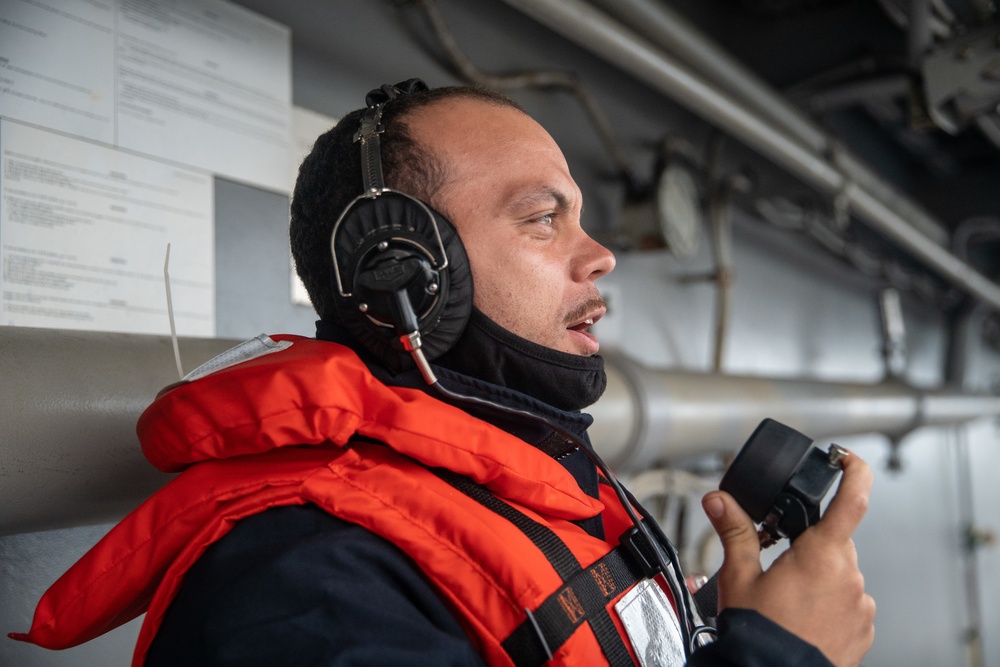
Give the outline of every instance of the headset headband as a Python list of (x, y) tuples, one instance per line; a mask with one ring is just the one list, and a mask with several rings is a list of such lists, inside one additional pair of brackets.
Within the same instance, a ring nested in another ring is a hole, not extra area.
[(385, 190), (380, 153), (380, 140), (379, 136), (384, 130), (381, 119), (384, 103), (380, 103), (367, 109), (362, 119), (361, 125), (354, 136), (354, 142), (360, 142), (363, 186), (364, 188), (363, 195), (374, 199)]
[(402, 96), (429, 89), (422, 80), (415, 78), (393, 85), (385, 84), (369, 92), (366, 97), (367, 109), (362, 119), (360, 127), (354, 136), (354, 142), (360, 142), (364, 196), (371, 198), (377, 197), (386, 190), (381, 163), (380, 146), (380, 135), (384, 130), (381, 121), (383, 109), (386, 103)]

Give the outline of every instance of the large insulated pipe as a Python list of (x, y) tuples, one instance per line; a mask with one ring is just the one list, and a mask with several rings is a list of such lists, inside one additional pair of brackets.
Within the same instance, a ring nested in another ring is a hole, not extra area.
[(918, 389), (896, 379), (876, 384), (826, 382), (815, 380), (738, 376), (646, 368), (617, 351), (606, 351), (608, 391), (589, 411), (596, 418), (589, 435), (599, 453), (617, 472), (632, 473), (658, 464), (721, 451), (737, 451), (765, 416), (789, 425), (815, 439), (879, 432), (897, 439), (918, 427), (959, 423), (983, 417), (1000, 415), (1000, 396)]
[[(12, 327), (0, 327), (0, 508), (0, 535), (119, 519), (172, 477), (156, 470), (142, 457), (135, 432), (136, 419), (162, 387), (179, 380), (170, 337)], [(178, 345), (187, 371), (233, 345), (233, 341), (181, 338)]]
[[(151, 467), (142, 456), (135, 433), (136, 419), (162, 387), (178, 380), (170, 341), (167, 337), (0, 327), (0, 535), (119, 519), (171, 478)], [(920, 392), (902, 385), (855, 385), (761, 378), (744, 378), (648, 369), (615, 352), (607, 353), (609, 390), (591, 410), (597, 420), (590, 433), (597, 449), (622, 472), (636, 471), (654, 462), (739, 448), (762, 417), (769, 416), (789, 424), (814, 437), (878, 431), (899, 434), (919, 425), (951, 423), (1000, 413), (1000, 397)], [(180, 339), (181, 354), (187, 370), (236, 344), (232, 340)]]
[(855, 214), (872, 228), (889, 238), (957, 287), (1000, 310), (1000, 287), (951, 253), (934, 239), (911, 224), (905, 212), (913, 212), (915, 205), (899, 193), (889, 190), (871, 191), (869, 182), (851, 177), (843, 165), (852, 160), (846, 151), (834, 149), (829, 156), (819, 156), (782, 128), (673, 59), (643, 37), (582, 0), (504, 0), (509, 4), (662, 92), (778, 163), (806, 182), (826, 193), (843, 196)]

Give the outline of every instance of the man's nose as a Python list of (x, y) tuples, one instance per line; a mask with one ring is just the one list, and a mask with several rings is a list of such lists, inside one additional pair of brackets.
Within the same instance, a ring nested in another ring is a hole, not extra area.
[(609, 273), (614, 269), (616, 262), (614, 254), (608, 249), (581, 230), (581, 237), (577, 251), (577, 264), (578, 268), (574, 277), (578, 280), (589, 280), (593, 281)]

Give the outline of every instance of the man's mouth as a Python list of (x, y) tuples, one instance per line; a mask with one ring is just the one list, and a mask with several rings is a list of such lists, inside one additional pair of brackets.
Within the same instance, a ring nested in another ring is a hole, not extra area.
[(597, 296), (582, 303), (567, 315), (566, 321), (566, 330), (572, 332), (572, 351), (578, 354), (592, 355), (597, 353), (599, 346), (598, 339), (588, 330), (606, 314), (606, 304), (602, 298)]
[(606, 312), (606, 304), (604, 300), (597, 296), (581, 304), (567, 315), (566, 320), (566, 328), (578, 332), (585, 332), (604, 316)]
[(600, 315), (596, 317), (590, 317), (586, 318), (574, 325), (567, 327), (569, 329), (575, 331), (584, 332), (594, 325), (596, 321), (600, 319)]

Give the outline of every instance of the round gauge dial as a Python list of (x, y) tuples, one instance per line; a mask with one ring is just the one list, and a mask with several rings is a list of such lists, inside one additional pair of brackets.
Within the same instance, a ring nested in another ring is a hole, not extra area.
[(678, 259), (689, 259), (697, 253), (700, 243), (703, 224), (702, 210), (697, 186), (688, 169), (676, 164), (671, 164), (664, 168), (658, 180), (656, 194), (656, 209), (659, 226), (669, 249)]

